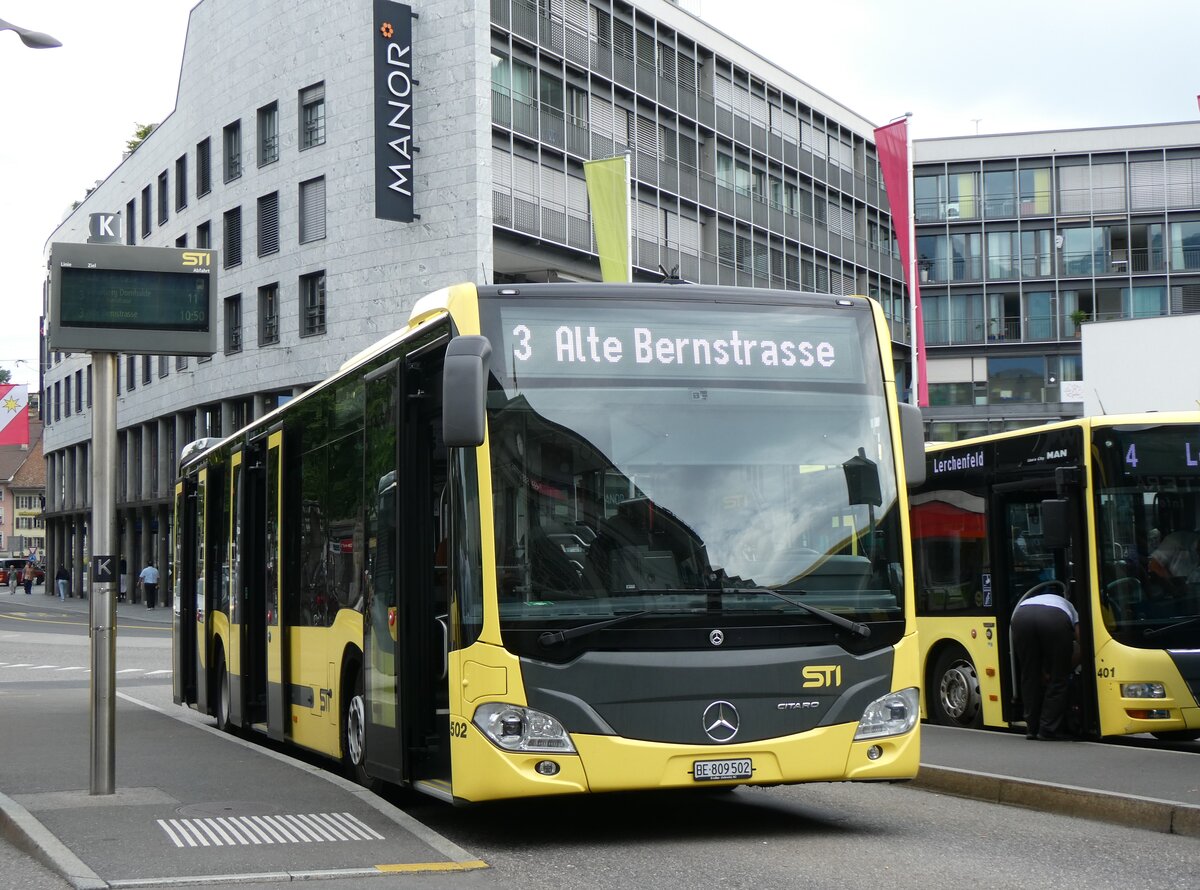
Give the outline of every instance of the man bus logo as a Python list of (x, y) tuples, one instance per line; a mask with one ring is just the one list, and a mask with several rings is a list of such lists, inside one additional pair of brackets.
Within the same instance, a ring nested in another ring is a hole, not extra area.
[(815, 688), (839, 686), (842, 684), (842, 670), (840, 665), (810, 665), (803, 668), (802, 675), (805, 680), (803, 688)]
[(182, 253), (182, 265), (186, 267), (196, 267), (200, 266), (207, 267), (211, 266), (211, 253), (207, 252), (186, 251)]

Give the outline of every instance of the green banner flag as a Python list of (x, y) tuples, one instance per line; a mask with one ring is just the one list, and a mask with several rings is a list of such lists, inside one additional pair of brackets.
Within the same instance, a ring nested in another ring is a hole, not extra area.
[(628, 156), (623, 156), (584, 162), (584, 169), (594, 229), (599, 254), (603, 282), (632, 282), (630, 246)]

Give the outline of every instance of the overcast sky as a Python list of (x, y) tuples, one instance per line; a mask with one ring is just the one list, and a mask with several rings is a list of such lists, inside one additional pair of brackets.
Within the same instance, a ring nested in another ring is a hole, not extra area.
[[(939, 0), (683, 0), (717, 28), (878, 125), (911, 110), (914, 138), (1191, 120), (1199, 119), (1200, 68), (1195, 64), (1200, 8), (1198, 0), (1008, 0), (1004, 3)], [(13, 382), (37, 385), (37, 340), (47, 239), (75, 200), (116, 167), (136, 124), (159, 122), (172, 111), (191, 0), (0, 0), (0, 19), (55, 35), (64, 47), (50, 50), (27, 50), (12, 32), (0, 32), (0, 84), (4, 90), (0, 164), (4, 173), (0, 219), (0, 366), (13, 372)]]

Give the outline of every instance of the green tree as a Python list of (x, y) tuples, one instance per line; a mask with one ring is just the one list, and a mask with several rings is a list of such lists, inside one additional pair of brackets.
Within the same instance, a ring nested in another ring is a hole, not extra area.
[(133, 138), (127, 141), (126, 146), (126, 151), (131, 153), (137, 149), (141, 144), (156, 128), (158, 124), (141, 124), (135, 123), (135, 132)]
[(10, 378), (10, 372), (6, 369), (0, 369), (0, 384), (5, 384), (9, 382)]

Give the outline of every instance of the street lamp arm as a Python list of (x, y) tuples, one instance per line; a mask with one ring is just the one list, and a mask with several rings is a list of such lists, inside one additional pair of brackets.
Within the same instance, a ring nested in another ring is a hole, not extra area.
[(45, 48), (56, 48), (62, 46), (61, 42), (50, 35), (21, 27), (0, 19), (0, 30), (10, 30), (15, 32), (27, 47), (38, 49)]

